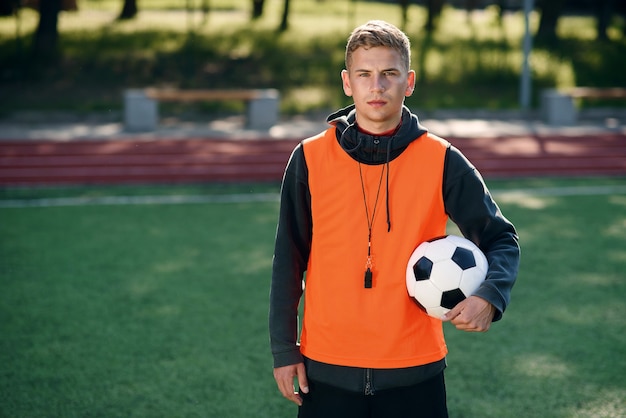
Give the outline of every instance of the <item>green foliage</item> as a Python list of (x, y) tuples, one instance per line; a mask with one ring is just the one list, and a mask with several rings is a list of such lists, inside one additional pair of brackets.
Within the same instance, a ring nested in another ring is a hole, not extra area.
[[(295, 407), (281, 397), (272, 378), (266, 319), (274, 233), (278, 207), (276, 202), (256, 203), (0, 208), (0, 329), (0, 415), (14, 417), (263, 417), (274, 418), (295, 416)], [(538, 179), (489, 182), (493, 191), (531, 190), (525, 194), (496, 194), (502, 210), (517, 226), (523, 247), (522, 267), (509, 309), (487, 334), (470, 334), (445, 326), (450, 355), (446, 375), (451, 417), (616, 417), (626, 415), (626, 358), (622, 355), (626, 340), (623, 268), (626, 258), (626, 196), (622, 194), (575, 196), (532, 193), (537, 188), (606, 185), (625, 186), (624, 178), (562, 180)], [(270, 185), (32, 189), (3, 189), (0, 200), (68, 196), (204, 194), (278, 192), (278, 186)]]
[[(348, 33), (356, 25), (373, 18), (382, 18), (401, 26), (401, 10), (396, 4), (346, 1), (335, 2), (301, 1), (292, 3), (289, 31), (277, 32), (283, 0), (267, 0), (263, 18), (250, 22), (250, 1), (211, 1), (209, 15), (201, 13), (201, 1), (182, 2), (167, 0), (140, 3), (140, 13), (135, 20), (119, 22), (115, 20), (121, 6), (118, 0), (85, 0), (77, 13), (61, 13), (59, 24), (61, 57), (55, 62), (42, 64), (33, 60), (29, 48), (37, 21), (36, 11), (23, 10), (18, 21), (13, 18), (0, 18), (0, 59), (3, 63), (0, 85), (4, 93), (0, 99), (0, 113), (23, 109), (91, 111), (120, 110), (123, 89), (155, 85), (188, 88), (272, 87), (282, 90), (282, 112), (292, 113), (335, 108), (349, 103), (340, 86), (339, 73), (343, 67), (343, 50)], [(421, 109), (456, 108), (477, 108), (500, 109), (517, 107), (522, 54), (523, 16), (520, 12), (507, 14), (499, 22), (495, 8), (467, 15), (465, 11), (445, 8), (439, 29), (430, 37), (423, 29), (427, 14), (422, 6), (411, 5), (406, 30), (413, 42), (413, 66), (418, 74), (418, 90), (407, 102), (411, 107)], [(594, 20), (590, 17), (562, 16), (559, 27), (559, 44), (536, 44), (532, 60), (535, 103), (540, 89), (557, 86), (624, 86), (623, 68), (626, 64), (626, 42), (619, 28), (623, 20), (615, 19), (610, 42), (595, 42)], [(198, 111), (224, 111), (241, 110), (241, 103), (200, 105)], [(533, 15), (532, 26), (537, 27), (538, 15)], [(177, 111), (178, 106), (165, 111)]]

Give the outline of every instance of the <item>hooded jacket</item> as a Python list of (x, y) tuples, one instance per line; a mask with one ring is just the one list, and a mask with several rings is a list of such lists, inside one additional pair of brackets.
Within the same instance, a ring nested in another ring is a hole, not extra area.
[[(335, 365), (303, 358), (298, 343), (298, 307), (303, 290), (302, 284), (309, 260), (312, 238), (311, 194), (308, 168), (302, 143), (294, 149), (286, 168), (281, 191), (281, 204), (276, 238), (270, 299), (270, 338), (275, 368), (305, 361), (309, 378), (349, 390), (370, 393), (377, 390), (414, 384), (433, 376), (445, 368), (445, 357), (428, 364), (401, 368), (371, 369)], [(476, 243), (486, 255), (489, 263), (488, 277), (475, 294), (491, 303), (496, 309), (494, 320), (499, 320), (508, 303), (511, 289), (516, 278), (519, 261), (519, 249), (516, 232), (512, 224), (503, 217), (488, 191), (479, 173), (457, 149), (448, 144), (444, 159), (442, 191), (445, 212), (457, 225), (464, 236)], [(419, 140), (427, 131), (407, 108), (403, 109), (401, 123), (392, 136), (368, 135), (358, 130), (353, 105), (329, 116), (328, 121), (335, 129), (338, 145), (353, 159), (365, 165), (387, 165), (385, 180), (381, 179), (385, 191), (381, 191), (388, 228), (393, 224), (389, 209), (388, 196), (395, 191), (389, 189), (389, 163), (400, 156), (413, 141)]]

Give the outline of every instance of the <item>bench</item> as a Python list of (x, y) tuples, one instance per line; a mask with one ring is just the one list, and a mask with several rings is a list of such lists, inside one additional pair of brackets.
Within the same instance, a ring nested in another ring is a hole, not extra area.
[(276, 89), (207, 90), (186, 90), (167, 88), (147, 88), (143, 89), (127, 89), (124, 94), (124, 123), (127, 131), (154, 131), (158, 124), (158, 102), (186, 102), (235, 100), (247, 102), (247, 121), (246, 126), (251, 129), (260, 130), (267, 130), (278, 122), (280, 94)]
[(577, 111), (574, 103), (574, 99), (626, 99), (626, 88), (604, 88), (582, 87), (571, 87), (573, 88), (555, 89), (547, 89), (542, 92), (541, 101), (541, 111), (543, 119), (550, 125), (571, 125), (575, 123), (577, 118)]

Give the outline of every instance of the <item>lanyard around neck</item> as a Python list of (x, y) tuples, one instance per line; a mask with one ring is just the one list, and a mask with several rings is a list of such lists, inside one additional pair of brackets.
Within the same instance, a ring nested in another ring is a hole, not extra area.
[(365, 210), (368, 229), (368, 246), (366, 268), (364, 279), (364, 288), (372, 288), (373, 284), (372, 261), (371, 251), (372, 231), (380, 192), (385, 168), (383, 164), (378, 184), (377, 192), (371, 217), (370, 217), (362, 171), (361, 164), (359, 161), (358, 165)]

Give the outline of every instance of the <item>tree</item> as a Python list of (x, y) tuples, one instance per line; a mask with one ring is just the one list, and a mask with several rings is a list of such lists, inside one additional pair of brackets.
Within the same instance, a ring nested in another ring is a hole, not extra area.
[(290, 0), (284, 0), (283, 15), (282, 13), (281, 23), (279, 27), (279, 31), (282, 32), (286, 31), (288, 28), (288, 22), (289, 10)]
[(408, 15), (409, 1), (411, 0), (399, 0), (399, 3), (401, 7), (401, 12), (402, 18), (401, 29), (404, 30), (406, 29), (408, 22)]
[(118, 20), (126, 20), (133, 19), (138, 14), (137, 0), (124, 0), (123, 8), (119, 16), (118, 15)]
[(427, 0), (427, 12), (428, 10), (427, 21), (425, 27), (427, 33), (432, 34), (436, 28), (437, 22), (441, 14), (443, 7), (445, 3), (445, 0)]
[(565, 4), (565, 0), (539, 0), (537, 6), (541, 11), (541, 15), (538, 29), (536, 35), (538, 39), (550, 42), (557, 39), (556, 27), (557, 27), (558, 20)]
[[(621, 16), (624, 21), (626, 21), (626, 4), (623, 2), (618, 2), (616, 9), (617, 9), (616, 12)], [(622, 34), (626, 39), (626, 25), (622, 25)]]
[(506, 1), (504, 0), (496, 0), (496, 4), (498, 8), (498, 22), (502, 27), (504, 20), (504, 14), (506, 5)]
[(20, 5), (20, 4), (19, 0), (0, 0), (0, 16), (9, 16), (13, 15), (18, 12), (17, 11)]
[(61, 9), (62, 0), (45, 0), (40, 3), (39, 8), (39, 22), (34, 36), (33, 49), (35, 56), (42, 58), (47, 58), (56, 55), (59, 34), (58, 33), (58, 15)]
[(251, 14), (252, 20), (254, 20), (258, 19), (262, 16), (264, 7), (264, 0), (252, 0), (252, 16)]
[(614, 8), (614, 0), (603, 0), (601, 1), (596, 1), (595, 8), (596, 6), (597, 30), (597, 39), (604, 41), (609, 40), (607, 31), (613, 14)]

